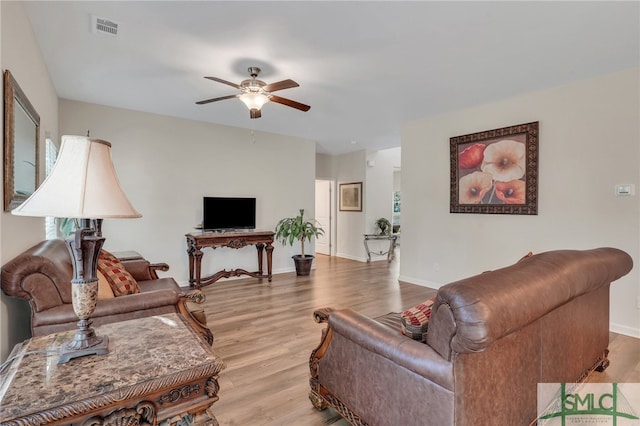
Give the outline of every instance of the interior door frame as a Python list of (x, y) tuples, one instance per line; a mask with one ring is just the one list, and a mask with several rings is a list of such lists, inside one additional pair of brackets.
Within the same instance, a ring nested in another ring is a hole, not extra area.
[[(336, 200), (335, 196), (336, 192), (336, 181), (332, 179), (317, 178), (315, 182), (321, 181), (325, 182), (329, 182), (329, 215), (330, 213), (329, 222), (329, 229), (324, 228), (325, 234), (329, 239), (329, 250), (330, 256), (336, 256), (336, 243), (335, 245), (336, 237)], [(315, 217), (315, 211), (314, 214)]]

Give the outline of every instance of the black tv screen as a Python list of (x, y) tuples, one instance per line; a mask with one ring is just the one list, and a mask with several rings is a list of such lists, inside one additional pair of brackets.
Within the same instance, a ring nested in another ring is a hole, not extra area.
[(203, 222), (202, 226), (204, 230), (255, 229), (256, 219), (256, 198), (241, 198), (219, 197), (203, 197)]

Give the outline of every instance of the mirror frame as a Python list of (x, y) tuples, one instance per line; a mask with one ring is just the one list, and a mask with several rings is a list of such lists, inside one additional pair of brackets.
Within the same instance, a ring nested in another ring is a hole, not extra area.
[(18, 206), (28, 198), (25, 194), (16, 194), (14, 185), (15, 181), (15, 107), (20, 106), (35, 126), (35, 185), (34, 192), (39, 184), (39, 172), (40, 164), (39, 159), (40, 117), (35, 109), (26, 96), (9, 70), (5, 70), (4, 75), (4, 211), (9, 211)]

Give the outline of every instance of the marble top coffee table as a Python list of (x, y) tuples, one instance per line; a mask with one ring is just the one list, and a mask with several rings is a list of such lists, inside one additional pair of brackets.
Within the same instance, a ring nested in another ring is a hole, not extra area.
[(170, 425), (180, 421), (189, 424), (218, 424), (211, 409), (213, 403), (218, 400), (218, 374), (224, 367), (224, 363), (204, 340), (177, 314), (166, 314), (99, 326), (95, 328), (97, 334), (109, 336), (109, 354), (76, 358), (64, 364), (58, 364), (58, 351), (62, 343), (71, 339), (75, 331), (63, 332), (30, 339), (16, 345), (9, 358), (16, 357), (0, 374), (0, 425), (75, 424), (83, 425), (156, 423)]

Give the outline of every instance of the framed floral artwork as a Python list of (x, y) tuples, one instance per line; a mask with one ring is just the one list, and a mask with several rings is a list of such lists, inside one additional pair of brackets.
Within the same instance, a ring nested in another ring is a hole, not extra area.
[(537, 215), (538, 169), (538, 121), (518, 125), (450, 138), (450, 213), (514, 214)]
[(339, 211), (353, 211), (362, 212), (362, 182), (357, 182), (355, 183), (345, 183), (339, 185)]

